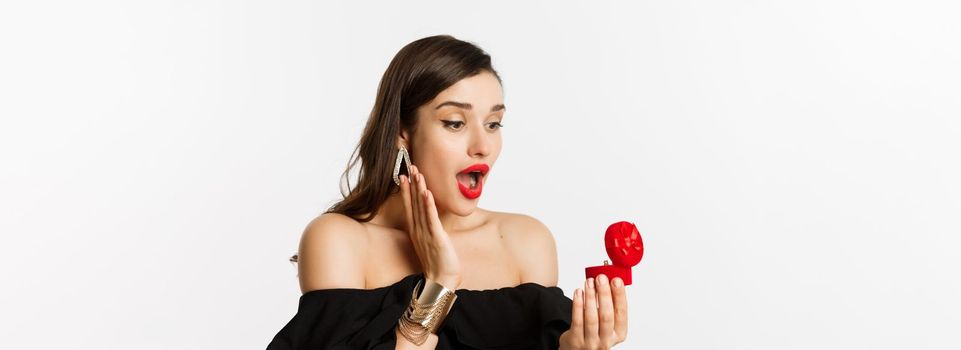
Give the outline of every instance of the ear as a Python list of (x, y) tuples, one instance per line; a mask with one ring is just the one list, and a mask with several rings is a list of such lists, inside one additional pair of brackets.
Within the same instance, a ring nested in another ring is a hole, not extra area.
[(410, 137), (410, 133), (406, 130), (402, 130), (399, 136), (398, 141), (398, 148), (401, 144), (402, 145), (409, 150), (411, 142)]

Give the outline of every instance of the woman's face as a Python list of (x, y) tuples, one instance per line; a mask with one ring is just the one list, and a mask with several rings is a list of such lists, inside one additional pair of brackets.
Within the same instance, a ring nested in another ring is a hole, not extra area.
[(417, 109), (417, 130), (412, 140), (406, 140), (411, 152), (411, 161), (425, 177), (428, 189), (433, 193), (438, 210), (465, 216), (473, 212), (483, 191), (483, 185), (489, 173), (481, 175), (466, 173), (471, 170), (492, 169), (501, 149), (502, 144), (500, 126), (504, 113), (502, 86), (491, 72), (483, 71), (478, 74), (461, 80), (441, 92), (431, 101)]

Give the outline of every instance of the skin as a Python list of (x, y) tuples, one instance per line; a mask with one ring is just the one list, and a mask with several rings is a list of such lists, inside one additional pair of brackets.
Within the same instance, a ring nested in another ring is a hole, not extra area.
[[(491, 167), (484, 184), (494, 171), (494, 164), (502, 149), (502, 139), (498, 125), (504, 117), (502, 88), (494, 75), (484, 72), (457, 82), (417, 110), (417, 129), (414, 135), (403, 131), (396, 141), (411, 152), (410, 178), (401, 175), (401, 192), (389, 197), (372, 220), (363, 224), (339, 214), (324, 214), (309, 225), (301, 242), (301, 287), (303, 291), (325, 288), (376, 288), (392, 284), (407, 275), (419, 272), (450, 289), (494, 289), (532, 282), (547, 286), (557, 286), (557, 260), (555, 243), (550, 231), (539, 221), (526, 215), (488, 211), (478, 207), (479, 198), (469, 199), (460, 193), (455, 175), (472, 164), (483, 163)], [(561, 349), (606, 349), (625, 340), (627, 328), (627, 302), (623, 283), (618, 279), (611, 281), (601, 274), (597, 279), (587, 279), (583, 289), (574, 290), (571, 328), (560, 336)], [(419, 348), (397, 332), (397, 349), (434, 349), (439, 338), (432, 334)], [(450, 105), (440, 106), (448, 101), (466, 103), (471, 107)]]

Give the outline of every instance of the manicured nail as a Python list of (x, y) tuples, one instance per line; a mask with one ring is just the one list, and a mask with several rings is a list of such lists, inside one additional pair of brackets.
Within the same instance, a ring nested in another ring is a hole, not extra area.
[(597, 276), (597, 283), (600, 284), (604, 284), (608, 283), (607, 276), (603, 274), (601, 274)]
[(595, 282), (594, 278), (589, 278), (588, 281), (588, 288), (594, 289)]
[(576, 298), (580, 298), (581, 296), (581, 292), (579, 288), (577, 289), (575, 289), (574, 293), (574, 297)]
[(622, 279), (618, 277), (615, 277), (613, 281), (614, 285), (616, 288), (620, 288), (624, 286)]

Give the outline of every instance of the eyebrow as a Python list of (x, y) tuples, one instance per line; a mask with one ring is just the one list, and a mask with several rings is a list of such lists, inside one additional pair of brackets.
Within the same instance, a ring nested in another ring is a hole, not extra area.
[[(445, 106), (454, 106), (463, 109), (470, 110), (474, 107), (469, 103), (460, 102), (452, 101), (447, 101), (438, 105), (435, 110)], [(506, 108), (504, 104), (497, 104), (492, 107), (490, 111), (492, 112), (501, 111), (506, 111)]]

